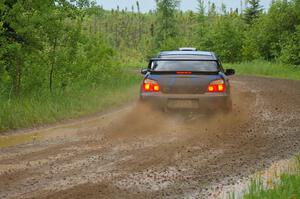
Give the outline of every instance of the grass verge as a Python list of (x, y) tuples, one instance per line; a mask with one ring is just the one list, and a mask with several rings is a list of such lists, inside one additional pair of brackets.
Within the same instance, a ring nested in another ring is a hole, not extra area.
[(11, 130), (38, 126), (49, 123), (53, 123), (65, 119), (78, 118), (85, 115), (96, 113), (117, 105), (135, 100), (138, 95), (138, 88), (139, 76), (133, 74), (108, 81), (99, 85), (90, 86), (77, 86), (65, 92), (57, 93), (51, 95), (48, 93), (40, 93), (18, 99), (10, 100), (0, 98), (0, 132)]
[(284, 65), (284, 64), (268, 62), (267, 61), (255, 60), (257, 61), (230, 64), (225, 64), (225, 68), (231, 68), (235, 69), (238, 75), (249, 75), (264, 76), (287, 79), (300, 80), (300, 66)]
[[(247, 194), (242, 198), (247, 199), (273, 199), (277, 198), (288, 199), (296, 199), (300, 198), (300, 156), (296, 157), (295, 166), (295, 171), (293, 172), (281, 174), (279, 179), (278, 182), (273, 183), (269, 186), (270, 182), (266, 185), (265, 186), (262, 179), (256, 179), (251, 181)], [(271, 185), (271, 188), (267, 188), (270, 187)]]

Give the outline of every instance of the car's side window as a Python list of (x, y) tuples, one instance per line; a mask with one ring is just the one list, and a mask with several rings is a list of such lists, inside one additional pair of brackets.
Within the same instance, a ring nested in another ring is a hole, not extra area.
[(153, 61), (150, 61), (148, 65), (148, 69), (151, 70), (152, 70), (152, 65)]
[(151, 61), (149, 64), (148, 69), (152, 70), (156, 70), (155, 69), (157, 66), (157, 61)]

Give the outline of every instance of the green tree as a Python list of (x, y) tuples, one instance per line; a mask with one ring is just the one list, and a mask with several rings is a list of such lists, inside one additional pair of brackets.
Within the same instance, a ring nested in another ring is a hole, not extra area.
[(41, 21), (39, 17), (44, 6), (36, 2), (32, 2), (28, 3), (23, 0), (16, 1), (18, 0), (5, 0), (0, 7), (0, 20), (2, 25), (0, 38), (1, 42), (1, 48), (3, 49), (0, 54), (3, 65), (8, 73), (9, 77), (9, 81), (11, 82), (10, 95), (13, 94), (18, 97), (21, 93), (23, 68), (24, 68), (27, 58), (31, 56), (33, 52), (41, 48), (40, 27)]
[(155, 40), (158, 48), (162, 48), (167, 49), (172, 48), (177, 45), (176, 44), (177, 29), (176, 14), (179, 4), (179, 0), (156, 0), (157, 9), (156, 14), (157, 12), (155, 31)]
[(300, 26), (299, 24), (296, 28), (296, 30), (293, 34), (288, 37), (287, 37), (286, 41), (281, 44), (281, 52), (279, 58), (279, 60), (285, 63), (289, 63), (297, 65), (300, 65)]
[(260, 0), (247, 0), (248, 4), (250, 4), (250, 6), (245, 9), (244, 14), (244, 19), (247, 24), (252, 24), (255, 19), (259, 17), (259, 16), (262, 12), (263, 10), (260, 4)]
[(237, 62), (242, 60), (242, 51), (241, 51), (243, 43), (243, 36), (244, 24), (240, 17), (235, 15), (226, 15), (228, 16), (223, 16), (214, 20), (209, 22), (211, 23), (207, 26), (204, 37), (202, 39), (202, 45), (201, 43), (203, 49), (213, 51), (217, 53), (221, 58), (225, 62)]
[(205, 7), (204, 0), (198, 0), (198, 18), (197, 25), (198, 27), (196, 40), (198, 44), (197, 45), (199, 49), (203, 47), (202, 46), (201, 44), (205, 33), (206, 24), (205, 23), (206, 18), (205, 13)]
[(278, 1), (273, 2), (267, 14), (262, 14), (252, 25), (245, 34), (243, 49), (243, 53), (244, 59), (249, 60), (257, 58), (262, 58), (268, 60), (280, 60), (287, 63), (295, 63), (299, 60), (298, 47), (299, 42), (298, 31), (297, 27), (299, 26), (300, 22), (299, 18), (297, 16), (299, 15), (299, 11), (297, 8), (297, 0), (291, 1), (278, 0)]

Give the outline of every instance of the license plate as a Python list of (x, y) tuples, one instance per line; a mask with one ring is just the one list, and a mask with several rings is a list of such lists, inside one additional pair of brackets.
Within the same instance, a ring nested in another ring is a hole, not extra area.
[(196, 108), (199, 108), (199, 104), (198, 100), (186, 100), (170, 99), (172, 100), (168, 100), (168, 108), (194, 108), (192, 109)]

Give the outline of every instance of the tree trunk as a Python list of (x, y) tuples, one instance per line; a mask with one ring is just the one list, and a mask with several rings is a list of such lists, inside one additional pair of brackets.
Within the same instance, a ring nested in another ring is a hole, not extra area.
[(51, 67), (49, 77), (49, 87), (51, 94), (53, 90), (53, 79), (54, 71), (54, 67), (56, 60), (56, 56), (57, 40), (57, 36), (54, 41), (52, 52), (50, 55), (51, 57), (52, 55)]

